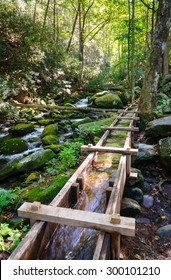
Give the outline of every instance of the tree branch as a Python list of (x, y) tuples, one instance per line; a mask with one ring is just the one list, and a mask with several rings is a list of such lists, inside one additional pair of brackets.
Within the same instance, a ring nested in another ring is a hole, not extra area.
[(144, 0), (140, 0), (144, 5), (144, 7), (145, 5), (148, 9), (153, 10), (153, 7), (150, 7), (150, 5), (146, 3), (145, 2)]

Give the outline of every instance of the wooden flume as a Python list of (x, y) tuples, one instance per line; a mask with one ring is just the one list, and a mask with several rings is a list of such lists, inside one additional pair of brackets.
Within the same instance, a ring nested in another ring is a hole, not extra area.
[[(108, 128), (97, 144), (95, 148), (103, 148), (99, 150), (95, 149), (94, 151), (91, 149), (90, 153), (84, 161), (68, 181), (60, 192), (47, 207), (51, 209), (49, 214), (54, 213), (54, 220), (47, 220), (47, 211), (43, 212), (45, 214), (41, 221), (37, 221), (41, 217), (36, 215), (43, 209), (44, 205), (42, 205), (35, 203), (30, 204), (29, 217), (34, 223), (32, 227), (9, 258), (9, 260), (30, 259), (38, 259), (43, 249), (48, 242), (53, 232), (56, 228), (56, 221), (59, 223), (57, 211), (62, 208), (67, 209), (63, 217), (74, 211), (72, 208), (68, 209), (74, 201), (70, 202), (73, 198), (77, 201), (79, 193), (83, 188), (84, 182), (82, 174), (86, 170), (91, 166), (95, 154), (101, 152), (106, 152), (103, 146), (111, 132), (113, 127), (118, 125), (122, 119), (126, 119), (130, 120), (130, 123), (125, 143), (124, 147), (117, 151), (122, 154), (118, 168), (117, 174), (113, 178), (113, 183), (111, 180), (108, 192), (109, 198), (105, 214), (97, 214), (102, 215), (105, 219), (104, 228), (98, 224), (94, 224), (95, 229), (97, 226), (100, 231), (93, 259), (108, 259), (110, 258), (119, 259), (120, 251), (120, 235), (124, 233), (122, 228), (123, 222), (127, 224), (129, 218), (120, 217), (120, 208), (126, 177), (136, 177), (137, 173), (131, 173), (131, 154), (133, 153), (137, 154), (137, 150), (131, 148), (132, 135), (136, 130), (132, 130), (136, 121), (138, 120), (137, 113), (136, 104), (132, 104), (124, 110), (121, 113), (114, 121), (111, 125), (111, 130)], [(84, 214), (92, 216), (87, 218), (86, 223), (90, 222), (91, 219), (95, 213), (77, 210), (79, 214), (77, 215), (76, 219), (70, 220), (71, 224), (75, 223), (76, 227), (80, 222), (85, 223)], [(135, 232), (135, 223), (134, 219), (131, 219), (131, 237)], [(112, 229), (111, 231), (105, 228), (107, 222)], [(24, 210), (22, 213), (20, 207), (19, 213), (24, 215)], [(79, 221), (78, 220), (78, 215), (82, 212)], [(113, 146), (113, 152), (116, 152), (116, 148)]]

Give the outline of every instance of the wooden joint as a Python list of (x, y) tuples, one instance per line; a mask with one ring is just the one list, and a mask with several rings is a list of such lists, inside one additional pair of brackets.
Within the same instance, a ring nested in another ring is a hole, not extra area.
[(120, 214), (115, 213), (111, 215), (111, 218), (110, 223), (115, 224), (120, 224), (121, 219), (120, 218)]
[(138, 177), (138, 173), (134, 172), (131, 172), (129, 176), (130, 179), (137, 179)]
[(41, 207), (41, 203), (39, 202), (35, 202), (37, 201), (33, 202), (30, 209), (34, 211), (38, 211)]

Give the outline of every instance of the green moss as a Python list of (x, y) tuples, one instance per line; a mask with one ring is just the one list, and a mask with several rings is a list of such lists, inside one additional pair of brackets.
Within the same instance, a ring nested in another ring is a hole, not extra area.
[(120, 98), (117, 94), (107, 93), (109, 94), (106, 94), (100, 97), (96, 98), (95, 103), (96, 106), (102, 108), (123, 108), (123, 104)]
[(54, 135), (46, 135), (46, 136), (42, 138), (42, 143), (46, 146), (52, 145), (57, 143), (57, 137)]
[(12, 128), (11, 128), (10, 132), (14, 135), (18, 136), (22, 136), (28, 133), (30, 133), (34, 131), (34, 126), (31, 124), (25, 124), (21, 123), (16, 125)]
[(10, 155), (20, 153), (28, 149), (28, 146), (26, 141), (22, 139), (18, 138), (11, 138), (13, 139), (4, 140), (4, 141), (0, 143), (0, 153), (7, 155)]
[(53, 199), (59, 192), (67, 181), (70, 178), (64, 175), (59, 175), (52, 181), (50, 186), (45, 185), (45, 187), (42, 187), (38, 186), (34, 187), (32, 186), (27, 188), (24, 193), (24, 199), (27, 201), (34, 202), (32, 201), (37, 201), (48, 204), (49, 203), (53, 200)]
[(42, 135), (42, 139), (43, 138), (48, 135), (57, 135), (58, 133), (58, 125), (56, 124), (51, 124), (47, 126), (46, 126), (43, 131)]
[(27, 177), (25, 181), (26, 183), (30, 183), (39, 179), (39, 173), (38, 172), (34, 172), (32, 173)]
[(53, 123), (55, 121), (52, 119), (42, 119), (38, 120), (38, 123), (43, 126), (46, 126)]
[(56, 144), (50, 144), (52, 145), (45, 146), (44, 149), (51, 149), (54, 153), (58, 154), (64, 147), (64, 145)]
[(78, 127), (81, 131), (85, 132), (86, 131), (90, 131), (96, 136), (101, 136), (104, 132), (104, 130), (100, 127), (105, 126), (112, 125), (110, 124), (114, 121), (113, 120), (112, 118), (107, 118), (99, 121), (83, 124), (79, 125)]

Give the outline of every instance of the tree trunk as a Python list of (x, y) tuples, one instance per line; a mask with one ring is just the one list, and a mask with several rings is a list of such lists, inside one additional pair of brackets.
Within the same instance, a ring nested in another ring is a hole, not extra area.
[(140, 110), (144, 121), (149, 119), (151, 118), (153, 109), (155, 109), (157, 104), (157, 92), (159, 77), (162, 67), (162, 59), (164, 52), (166, 48), (166, 44), (168, 39), (169, 34), (170, 22), (170, 7), (171, 5), (170, 0), (159, 0), (159, 5), (157, 13), (156, 26), (156, 28), (154, 34), (153, 46), (150, 57), (149, 62), (149, 64), (145, 74), (142, 90), (139, 105)]
[(131, 28), (131, 90), (132, 102), (134, 101), (135, 97), (135, 89), (134, 91), (135, 83), (135, 0), (132, 0), (132, 11)]
[(162, 62), (162, 70), (163, 78), (167, 76), (165, 75), (168, 75), (169, 71), (169, 37), (166, 43), (166, 47), (163, 55)]

